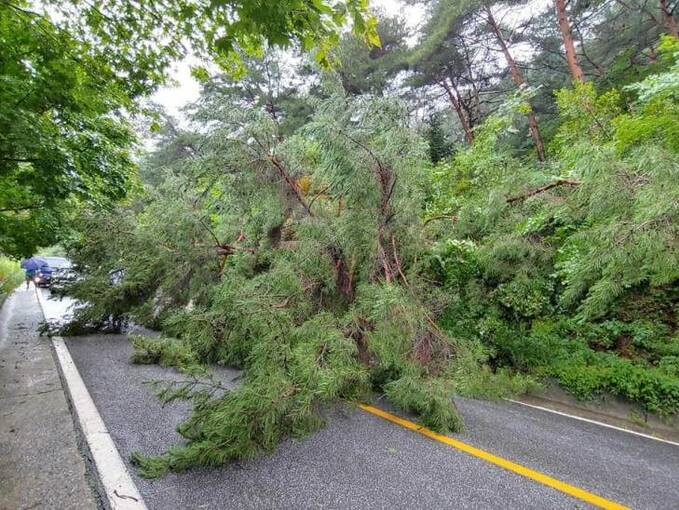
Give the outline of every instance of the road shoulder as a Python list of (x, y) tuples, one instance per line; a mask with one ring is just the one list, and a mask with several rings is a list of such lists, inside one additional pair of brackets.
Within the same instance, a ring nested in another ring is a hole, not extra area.
[(42, 316), (34, 291), (21, 288), (6, 299), (0, 314), (0, 489), (0, 508), (50, 508), (91, 509), (98, 508), (97, 500), (88, 482), (85, 462), (80, 452), (74, 423), (48, 340), (39, 336), (37, 332)]

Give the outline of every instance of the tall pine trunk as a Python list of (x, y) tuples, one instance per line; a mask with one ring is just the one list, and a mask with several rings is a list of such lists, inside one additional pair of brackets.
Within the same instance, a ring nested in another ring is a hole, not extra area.
[(466, 140), (469, 144), (473, 143), (474, 139), (473, 131), (472, 130), (470, 120), (463, 108), (461, 99), (457, 90), (446, 81), (444, 78), (440, 83), (445, 90), (449, 98), (453, 110), (457, 115), (465, 135)]
[(675, 19), (669, 7), (667, 0), (660, 0), (660, 7), (663, 18), (663, 20), (667, 33), (679, 39), (679, 28)]
[(566, 4), (565, 0), (555, 0), (559, 26), (562, 36), (565, 48), (566, 57), (569, 68), (574, 81), (580, 82), (584, 82), (585, 80), (584, 74), (579, 64), (575, 50), (574, 42), (571, 28), (566, 11)]
[[(490, 8), (486, 8), (487, 21), (494, 33), (501, 48), (515, 84), (520, 88), (526, 82), (523, 74), (517, 65), (510, 52), (495, 19), (492, 14)], [(539, 129), (536, 117), (531, 107), (527, 115), (528, 119), (529, 129), (539, 160), (544, 162), (545, 158), (545, 153), (544, 146)]]

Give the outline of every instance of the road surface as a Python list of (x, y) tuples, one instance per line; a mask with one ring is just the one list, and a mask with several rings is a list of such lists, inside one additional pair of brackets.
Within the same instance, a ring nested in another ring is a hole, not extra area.
[[(174, 430), (189, 410), (183, 403), (162, 407), (144, 381), (180, 377), (173, 369), (129, 364), (131, 347), (126, 337), (109, 335), (66, 339), (68, 348), (120, 453), (125, 460), (149, 509), (218, 508), (330, 508), (334, 509), (373, 508), (590, 508), (587, 502), (421, 434), (402, 427), (348, 404), (328, 412), (326, 428), (304, 439), (286, 441), (272, 454), (218, 469), (198, 469), (152, 481), (139, 478), (127, 461), (132, 450), (160, 454), (169, 444), (182, 441)], [(508, 402), (493, 402), (458, 399), (457, 403), (466, 423), (466, 432), (451, 436), (469, 445), (603, 498), (612, 505), (616, 503), (633, 508), (679, 508), (679, 446), (649, 439)], [(48, 301), (47, 314), (57, 316), (64, 312), (64, 305)], [(230, 381), (237, 373), (226, 371), (219, 376)]]

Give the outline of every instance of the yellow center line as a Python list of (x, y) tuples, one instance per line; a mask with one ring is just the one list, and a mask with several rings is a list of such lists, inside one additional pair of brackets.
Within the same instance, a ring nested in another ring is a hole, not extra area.
[(367, 404), (359, 404), (360, 408), (372, 414), (433, 439), (508, 470), (531, 479), (598, 507), (605, 509), (618, 510), (629, 510), (628, 508), (620, 504), (561, 481), (539, 472), (477, 448), (455, 439), (435, 432), (413, 422)]

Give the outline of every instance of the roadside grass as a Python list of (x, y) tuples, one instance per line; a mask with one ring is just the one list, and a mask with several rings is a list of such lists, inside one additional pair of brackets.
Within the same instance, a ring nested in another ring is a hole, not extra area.
[(22, 283), (23, 279), (23, 273), (18, 262), (9, 258), (0, 256), (0, 306), (4, 301), (4, 300), (9, 293)]
[(615, 395), (640, 405), (645, 411), (665, 418), (679, 413), (679, 344), (677, 334), (647, 321), (639, 320), (628, 323), (605, 321), (599, 324), (579, 323), (569, 319), (553, 320), (535, 320), (532, 325), (522, 331), (511, 322), (496, 320), (490, 328), (490, 321), (485, 321), (487, 340), (494, 349), (495, 363), (515, 367), (538, 380), (554, 378), (560, 386), (581, 401), (593, 400), (605, 394)]

